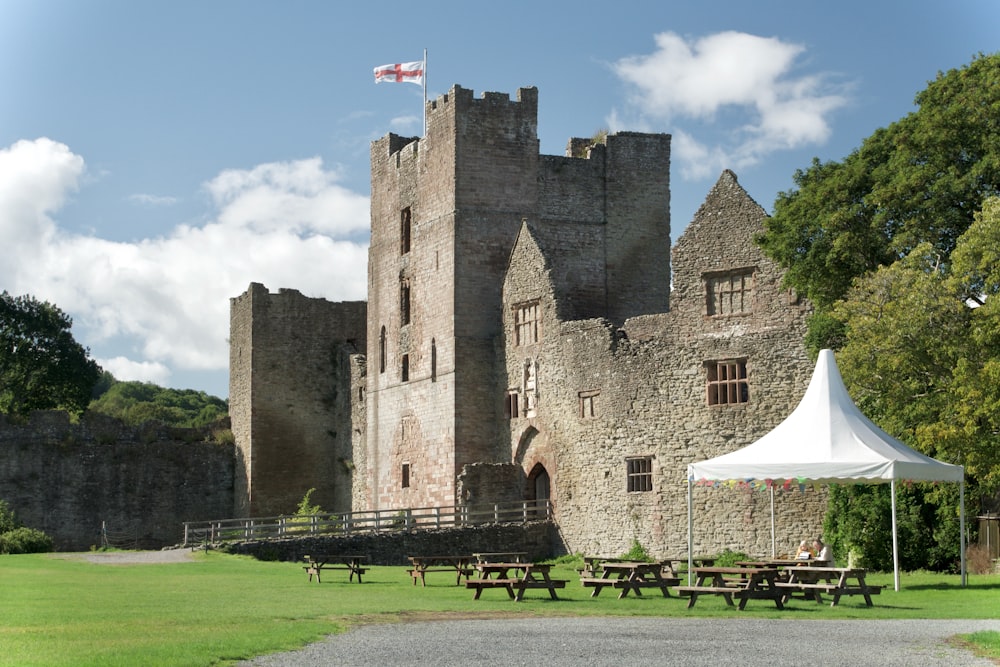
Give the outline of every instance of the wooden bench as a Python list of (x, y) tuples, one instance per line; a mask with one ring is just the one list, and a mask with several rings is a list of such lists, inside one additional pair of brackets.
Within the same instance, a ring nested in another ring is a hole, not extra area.
[(591, 587), (595, 588), (593, 595), (595, 597), (599, 594), (601, 589), (605, 587), (634, 590), (646, 588), (674, 587), (680, 585), (680, 578), (674, 577), (663, 577), (658, 581), (654, 580), (642, 581), (630, 581), (626, 579), (581, 576), (580, 581), (584, 587)]
[(707, 594), (721, 595), (728, 606), (734, 606), (733, 597), (739, 598), (739, 609), (743, 610), (750, 599), (772, 600), (778, 609), (783, 609), (784, 592), (777, 586), (778, 570), (773, 568), (707, 567), (698, 567), (693, 570), (697, 584), (690, 586), (680, 586), (676, 588), (678, 595), (688, 597), (688, 608), (693, 607), (699, 596)]
[(426, 586), (425, 574), (429, 572), (450, 572), (456, 574), (456, 585), (460, 585), (463, 576), (467, 579), (474, 573), (474, 569), (471, 565), (472, 556), (409, 556), (408, 558), (414, 566), (406, 571), (411, 576), (414, 586), (419, 579), (422, 585)]
[(434, 572), (447, 572), (456, 573), (458, 578), (458, 584), (463, 576), (467, 579), (473, 574), (475, 570), (471, 568), (462, 568), (458, 569), (449, 567), (450, 568), (425, 568), (421, 569), (415, 568), (406, 570), (411, 577), (415, 586), (418, 580), (426, 587), (424, 574)]
[[(507, 592), (509, 597), (518, 601), (522, 600), (525, 590), (540, 589), (548, 590), (552, 599), (558, 599), (554, 589), (565, 588), (568, 580), (552, 579), (548, 575), (550, 567), (548, 564), (522, 563), (480, 563), (475, 567), (481, 574), (480, 578), (466, 580), (466, 587), (476, 589), (474, 599), (479, 599), (483, 590), (490, 588), (504, 588)], [(509, 572), (523, 572), (521, 576), (510, 577)]]
[[(868, 586), (865, 581), (866, 570), (857, 568), (814, 567), (806, 568), (790, 568), (784, 571), (788, 579), (775, 582), (775, 586), (784, 591), (784, 600), (790, 599), (793, 593), (799, 592), (819, 603), (823, 602), (821, 595), (826, 594), (834, 596), (830, 606), (836, 606), (842, 596), (860, 595), (864, 597), (867, 606), (874, 606), (870, 596), (880, 594), (882, 586)], [(851, 584), (852, 579), (857, 583)]]

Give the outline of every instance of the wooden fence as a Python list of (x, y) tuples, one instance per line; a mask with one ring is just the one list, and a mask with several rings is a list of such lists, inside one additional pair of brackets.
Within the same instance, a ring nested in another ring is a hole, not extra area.
[(255, 540), (318, 535), (349, 535), (361, 532), (388, 532), (451, 527), (462, 527), (500, 523), (520, 523), (552, 519), (551, 503), (547, 500), (541, 500), (470, 507), (466, 506), (434, 507), (338, 513), (321, 513), (310, 515), (291, 515), (192, 522), (184, 522), (184, 546), (203, 544), (215, 544), (228, 541)]

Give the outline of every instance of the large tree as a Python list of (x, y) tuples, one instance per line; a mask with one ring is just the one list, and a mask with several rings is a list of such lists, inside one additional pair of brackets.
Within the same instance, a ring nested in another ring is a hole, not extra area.
[(89, 358), (89, 350), (80, 345), (71, 334), (72, 319), (56, 306), (47, 302), (41, 302), (28, 295), (14, 297), (4, 290), (0, 296), (0, 412), (23, 415), (37, 409), (64, 409), (78, 414), (85, 410), (91, 399), (92, 390), (101, 375), (101, 369), (96, 362)]
[(987, 56), (979, 55), (967, 66), (941, 74), (916, 96), (917, 110), (886, 128), (879, 129), (841, 162), (814, 162), (809, 169), (795, 172), (795, 189), (779, 194), (760, 241), (764, 250), (787, 270), (786, 282), (814, 303), (821, 314), (846, 293), (854, 278), (904, 257), (920, 244), (929, 242), (932, 252), (946, 258), (987, 197), (1000, 193), (1000, 53)]

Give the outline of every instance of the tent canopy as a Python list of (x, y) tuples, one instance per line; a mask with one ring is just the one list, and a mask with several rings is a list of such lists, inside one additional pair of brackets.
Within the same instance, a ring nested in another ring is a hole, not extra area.
[[(739, 450), (711, 459), (688, 465), (688, 548), (689, 572), (692, 565), (693, 537), (693, 515), (692, 484), (700, 480), (792, 480), (817, 483), (844, 482), (879, 484), (889, 483), (892, 487), (892, 530), (895, 591), (900, 588), (895, 486), (897, 480), (958, 482), (960, 490), (960, 556), (963, 587), (966, 583), (964, 495), (964, 467), (939, 461), (919, 453), (881, 430), (858, 409), (846, 390), (831, 350), (821, 350), (810, 384), (796, 409), (777, 427), (755, 442)], [(775, 550), (774, 509), (774, 485), (767, 483), (771, 490), (772, 514), (772, 556)]]
[(809, 387), (796, 409), (778, 426), (760, 439), (742, 449), (688, 466), (688, 480), (792, 480), (819, 483), (846, 481), (857, 483), (883, 483), (896, 480), (963, 482), (964, 467), (941, 462), (914, 450), (881, 430), (858, 409), (845, 388), (831, 350), (821, 350)]

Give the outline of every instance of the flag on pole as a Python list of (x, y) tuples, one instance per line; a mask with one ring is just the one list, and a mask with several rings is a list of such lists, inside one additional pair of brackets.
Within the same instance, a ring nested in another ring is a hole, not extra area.
[(388, 82), (408, 82), (423, 85), (424, 75), (424, 64), (420, 61), (413, 62), (392, 64), (380, 66), (374, 68), (375, 83)]

